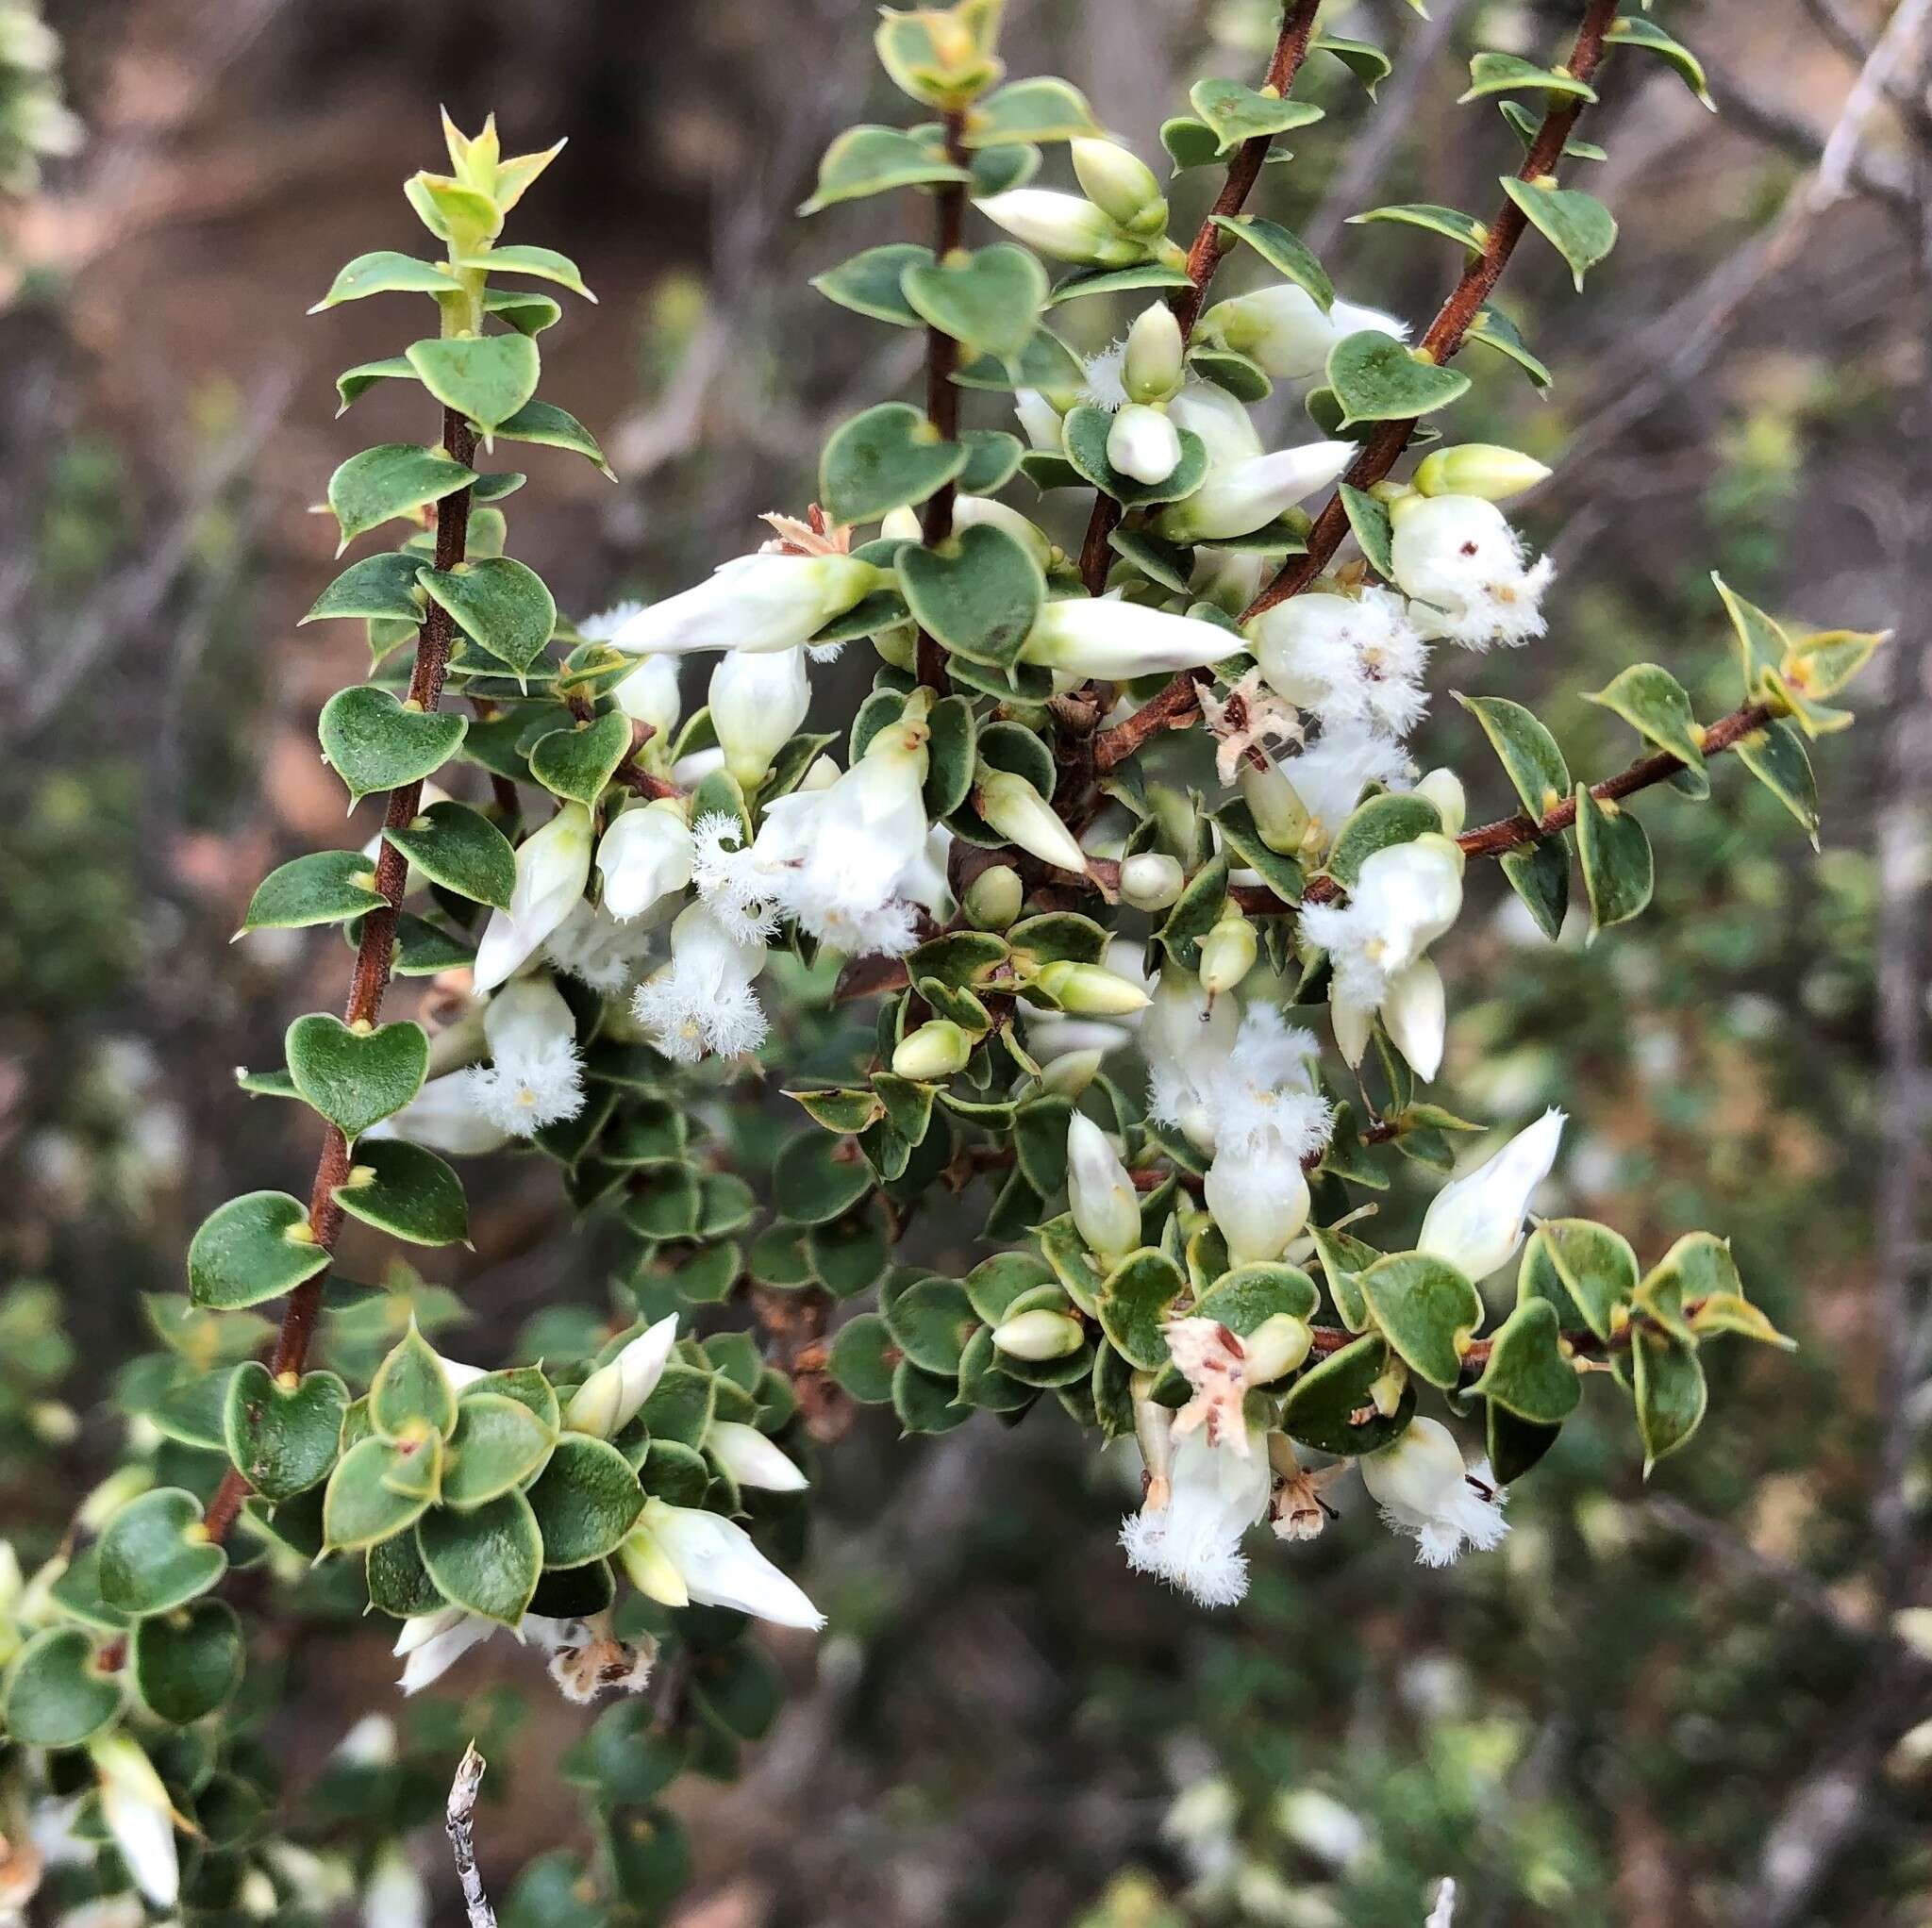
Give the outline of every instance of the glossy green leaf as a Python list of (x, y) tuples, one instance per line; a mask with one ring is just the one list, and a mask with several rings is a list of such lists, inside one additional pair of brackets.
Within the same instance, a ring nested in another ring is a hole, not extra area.
[(120, 1718), (125, 1697), (122, 1675), (101, 1668), (93, 1640), (80, 1627), (58, 1626), (43, 1629), (31, 1637), (14, 1656), (0, 1686), (0, 1723), (11, 1740), (25, 1747), (67, 1748), (79, 1746)]
[(1617, 239), (1617, 222), (1602, 203), (1586, 192), (1525, 181), (1513, 175), (1500, 177), (1506, 192), (1528, 219), (1560, 253), (1571, 268), (1575, 287), (1580, 292), (1586, 272), (1607, 256)]
[(236, 1367), (229, 1380), (224, 1412), (224, 1445), (232, 1462), (257, 1493), (275, 1504), (311, 1488), (326, 1477), (336, 1460), (342, 1421), (350, 1401), (346, 1386), (334, 1372), (307, 1372), (295, 1385), (284, 1386), (259, 1361), (248, 1360)]
[(532, 777), (561, 799), (593, 806), (633, 747), (633, 731), (630, 717), (614, 709), (590, 722), (575, 723), (541, 736), (528, 752)]
[(1453, 1266), (1421, 1252), (1387, 1255), (1359, 1273), (1357, 1284), (1383, 1335), (1415, 1372), (1439, 1388), (1454, 1388), (1460, 1375), (1464, 1342), (1482, 1325), (1483, 1303), (1474, 1286)]
[(1622, 806), (1598, 801), (1586, 785), (1578, 785), (1575, 793), (1577, 806), (1576, 828), (1580, 860), (1592, 915), (1592, 931), (1607, 928), (1638, 916), (1648, 906), (1653, 892), (1654, 866), (1650, 843), (1641, 823)]
[(447, 1163), (425, 1148), (401, 1139), (380, 1139), (358, 1144), (348, 1178), (332, 1193), (336, 1203), (355, 1218), (408, 1242), (429, 1247), (468, 1241), (468, 1209), (461, 1180)]
[(989, 524), (974, 524), (933, 549), (909, 547), (901, 553), (898, 571), (900, 586), (915, 620), (950, 651), (1004, 668), (1015, 660), (1037, 619), (1045, 595), (1044, 578), (1035, 558), (1006, 530)]
[(187, 1257), (190, 1294), (194, 1305), (219, 1311), (233, 1311), (283, 1296), (329, 1266), (329, 1255), (309, 1234), (308, 1206), (286, 1193), (264, 1190), (242, 1195), (219, 1206), (203, 1222), (192, 1239)]
[(374, 860), (361, 852), (317, 852), (291, 860), (266, 876), (252, 896), (238, 935), (259, 929), (298, 928), (341, 922), (363, 915), (386, 902), (375, 887)]
[(1460, 372), (1419, 359), (1405, 343), (1378, 329), (1366, 329), (1344, 338), (1328, 352), (1326, 378), (1342, 404), (1345, 424), (1418, 418), (1454, 402), (1470, 389), (1470, 378)]
[(176, 1725), (189, 1725), (222, 1707), (241, 1685), (244, 1662), (243, 1638), (235, 1611), (222, 1601), (202, 1599), (176, 1612), (142, 1619), (129, 1636), (127, 1665), (142, 1704), (161, 1720)]
[(392, 250), (381, 250), (355, 258), (339, 272), (325, 295), (307, 311), (313, 316), (336, 306), (382, 292), (402, 291), (435, 294), (461, 292), (461, 284), (444, 268)]
[(328, 483), (327, 499), (341, 529), (339, 555), (358, 536), (395, 517), (408, 515), (475, 482), (475, 472), (439, 448), (395, 442), (374, 447), (349, 458), (337, 469)]
[(553, 1567), (575, 1567), (610, 1555), (630, 1531), (644, 1501), (636, 1473), (622, 1454), (606, 1442), (579, 1433), (564, 1433), (541, 1473), (526, 1493), (541, 1537), (544, 1564)]
[(513, 1628), (522, 1618), (536, 1588), (542, 1563), (542, 1542), (532, 1509), (522, 1492), (509, 1491), (471, 1512), (461, 1513), (440, 1508), (424, 1516), (417, 1524), (417, 1546), (430, 1575), (444, 1598), (469, 1611)]
[(968, 182), (968, 170), (946, 161), (943, 155), (899, 129), (876, 125), (863, 125), (845, 129), (829, 145), (820, 163), (815, 192), (799, 208), (800, 214), (810, 214), (841, 202), (867, 197), (903, 187)]
[(466, 725), (462, 716), (408, 707), (390, 690), (366, 683), (340, 690), (322, 710), (318, 732), (325, 756), (355, 798), (405, 786), (435, 773), (461, 744)]
[(136, 1617), (170, 1612), (214, 1587), (227, 1569), (227, 1557), (222, 1547), (208, 1539), (200, 1500), (180, 1488), (158, 1488), (122, 1506), (107, 1523), (100, 1539), (98, 1577), (102, 1598), (108, 1606)]
[(922, 411), (905, 403), (884, 403), (868, 409), (840, 425), (827, 441), (821, 463), (819, 495), (826, 515), (837, 523), (855, 524), (878, 520), (894, 507), (921, 503), (964, 468), (968, 453), (962, 445), (944, 441)]
[(474, 422), (484, 436), (486, 447), (498, 425), (514, 415), (533, 397), (541, 374), (540, 354), (534, 340), (519, 332), (482, 336), (455, 336), (418, 341), (404, 352), (425, 386), (437, 400)]
[(1523, 705), (1501, 697), (1468, 697), (1457, 692), (1455, 699), (1479, 722), (1526, 811), (1539, 822), (1572, 794), (1573, 785), (1567, 763), (1558, 745), (1541, 723)]
[(426, 1075), (429, 1044), (421, 1024), (403, 1020), (364, 1030), (351, 1027), (330, 1014), (316, 1013), (293, 1021), (284, 1038), (288, 1069), (300, 1096), (352, 1140), (415, 1097)]
[(556, 628), (557, 609), (548, 588), (535, 572), (512, 558), (498, 557), (474, 562), (460, 562), (449, 571), (423, 569), (418, 579), (425, 592), (448, 610), (464, 631), (491, 654), (519, 673), (528, 670), (548, 643)]

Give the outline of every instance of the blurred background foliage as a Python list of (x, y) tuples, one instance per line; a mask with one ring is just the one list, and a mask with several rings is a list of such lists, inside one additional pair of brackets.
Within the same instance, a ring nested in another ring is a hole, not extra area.
[[(1815, 162), (1883, 6), (1676, 0), (1658, 15), (1705, 57), (1725, 113), (1712, 121), (1669, 74), (1622, 62), (1592, 128), (1624, 240), (1579, 303), (1554, 258), (1525, 248), (1503, 300), (1557, 374), (1548, 400), (1488, 360), (1463, 429), (1563, 463), (1521, 522), (1561, 565), (1546, 643), (1457, 668), (1540, 708), (1581, 772), (1617, 768), (1633, 745), (1576, 694), (1646, 657), (1669, 665), (1712, 712), (1737, 700), (1709, 568), (1772, 609), (1905, 630), (1859, 732), (1821, 748), (1825, 847), (1816, 862), (1768, 795), (1729, 771), (1705, 808), (1656, 792), (1640, 810), (1659, 850), (1657, 906), (1598, 945), (1544, 946), (1490, 875), (1454, 939), (1447, 1105), (1501, 1123), (1559, 1103), (1576, 1121), (1545, 1206), (1616, 1222), (1647, 1259), (1695, 1224), (1730, 1230), (1751, 1291), (1803, 1351), (1727, 1350), (1711, 1426), (1646, 1488), (1622, 1410), (1578, 1421), (1516, 1499), (1503, 1553), (1423, 1574), (1354, 1501), (1322, 1541), (1261, 1562), (1245, 1608), (1211, 1618), (1128, 1576), (1111, 1540), (1128, 1480), (1088, 1468), (1058, 1414), (898, 1447), (875, 1410), (827, 1454), (814, 1585), (835, 1632), (774, 1648), (797, 1692), (742, 1784), (683, 1793), (699, 1861), (682, 1928), (1417, 1924), (1440, 1876), (1461, 1885), (1457, 1924), (1932, 1924), (1932, 1645), (1896, 1612), (1925, 1597), (1924, 1392), (1914, 1388), (1924, 1101), (1916, 1055), (1927, 803), (1896, 784), (1923, 765), (1927, 298), (1917, 270), (1923, 101), (1874, 117), (1840, 196), (1819, 195)], [(345, 959), (327, 938), (226, 943), (253, 877), (341, 831), (311, 720), (358, 648), (292, 626), (325, 575), (330, 539), (309, 511), (341, 451), (329, 373), (378, 346), (376, 315), (301, 316), (341, 258), (408, 240), (395, 183), (433, 156), (435, 106), (572, 148), (544, 183), (544, 221), (604, 296), (548, 350), (558, 399), (601, 434), (622, 485), (553, 457), (516, 508), (519, 546), (576, 613), (675, 587), (756, 541), (758, 510), (804, 508), (825, 427), (910, 376), (895, 349), (804, 286), (877, 216), (790, 217), (827, 135), (865, 112), (871, 9), (851, 0), (437, 0), (405, 10), (375, 0), (55, 0), (83, 148), (31, 78), (0, 99), (7, 304), (0, 333), (0, 1512), (26, 1553), (44, 1554), (120, 1442), (106, 1401), (167, 1380), (151, 1355), (190, 1229), (216, 1200), (299, 1165), (292, 1107), (251, 1105), (228, 1072), (271, 1057), (289, 1015), (337, 997)], [(1336, 22), (1390, 48), (1398, 71), (1371, 104), (1336, 66), (1311, 79), (1332, 115), (1267, 189), (1353, 297), (1424, 317), (1448, 284), (1447, 251), (1343, 216), (1419, 197), (1487, 210), (1511, 142), (1485, 109), (1453, 106), (1470, 44), (1548, 49), (1567, 31), (1564, 7), (1361, 0)], [(1009, 0), (1011, 65), (1067, 74), (1141, 149), (1199, 73), (1247, 74), (1274, 31), (1266, 0)], [(612, 1262), (530, 1159), (479, 1193), (475, 1251), (441, 1253), (418, 1304), (465, 1358), (495, 1361), (521, 1327), (594, 1315)], [(391, 1705), (390, 1661), (323, 1577), (278, 1644), (262, 1736), (325, 1835), (345, 1769), (324, 1758), (358, 1712)], [(579, 1825), (554, 1763), (582, 1720), (542, 1704), (501, 1749), (481, 1834), (497, 1882)], [(1479, 818), (1510, 806), (1473, 725), (1442, 697), (1419, 755), (1461, 768)], [(420, 1710), (409, 1748), (450, 1746), (491, 1709)], [(871, 673), (856, 661), (819, 692), (829, 727)], [(452, 1680), (486, 1694), (507, 1659), (485, 1647)], [(508, 1909), (521, 1928), (559, 1920), (534, 1883)], [(436, 1829), (411, 1847), (454, 1905)], [(434, 1762), (420, 1784), (390, 1817), (432, 1818)]]

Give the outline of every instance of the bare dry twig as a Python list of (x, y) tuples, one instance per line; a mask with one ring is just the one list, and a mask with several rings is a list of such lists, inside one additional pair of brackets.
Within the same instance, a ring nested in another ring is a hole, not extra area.
[(474, 1812), (487, 1763), (472, 1740), (467, 1747), (452, 1783), (445, 1811), (445, 1827), (463, 1897), (470, 1928), (496, 1928), (496, 1915), (486, 1892), (475, 1861), (474, 1836)]

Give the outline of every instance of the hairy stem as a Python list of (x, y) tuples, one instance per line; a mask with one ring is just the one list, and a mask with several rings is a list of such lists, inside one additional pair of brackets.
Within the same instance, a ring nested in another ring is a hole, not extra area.
[[(958, 363), (958, 343), (937, 325), (926, 329), (926, 416), (942, 441), (958, 440), (960, 392), (953, 378)], [(935, 191), (934, 255), (941, 263), (961, 247), (966, 191), (964, 183), (946, 182)], [(956, 484), (949, 479), (927, 499), (921, 515), (922, 544), (930, 548), (947, 540), (952, 532)], [(921, 683), (942, 695), (951, 689), (942, 646), (923, 627), (917, 640), (917, 671)], [(963, 145), (964, 113), (955, 110), (943, 116), (944, 144), (948, 161), (965, 167), (970, 159)]]

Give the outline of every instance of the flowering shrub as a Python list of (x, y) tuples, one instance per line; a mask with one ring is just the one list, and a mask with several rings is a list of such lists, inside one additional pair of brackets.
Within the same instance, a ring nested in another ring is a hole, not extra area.
[[(483, 466), (501, 441), (604, 457), (590, 429), (539, 395), (541, 335), (585, 288), (575, 263), (504, 229), (558, 150), (515, 157), (447, 125), (449, 169), (407, 183), (436, 258), (381, 251), (346, 265), (317, 308), (391, 292), (432, 299), (440, 331), (339, 377), (344, 408), (378, 381), (415, 382), (441, 407), (441, 441), (364, 449), (327, 486), (343, 549), (400, 521), (406, 539), (349, 563), (305, 617), (363, 624), (372, 673), (323, 707), (319, 740), (350, 799), (388, 798), (371, 845), (297, 856), (257, 889), (242, 933), (335, 926), (355, 949), (345, 1013), (297, 1017), (280, 1067), (240, 1074), (244, 1090), (319, 1113), (324, 1148), (310, 1190), (233, 1198), (197, 1231), (145, 1385), (148, 1448), (90, 1499), (63, 1554), (0, 1586), (8, 1786), (73, 1902), (123, 1895), (162, 1913), (268, 1912), (314, 1889), (307, 1848), (270, 1824), (275, 1770), (251, 1735), (237, 1571), (286, 1579), (323, 1560), (394, 1621), (405, 1694), (499, 1629), (533, 1649), (569, 1699), (619, 1695), (566, 1763), (598, 1818), (594, 1864), (559, 1850), (526, 1872), (513, 1904), (525, 1920), (657, 1919), (683, 1879), (682, 1837), (657, 1796), (686, 1767), (723, 1772), (774, 1718), (777, 1688), (747, 1623), (824, 1624), (797, 1580), (813, 1443), (837, 1438), (843, 1402), (890, 1404), (908, 1433), (1056, 1404), (1097, 1439), (1139, 1451), (1143, 1498), (1119, 1530), (1125, 1563), (1215, 1608), (1242, 1598), (1250, 1557), (1325, 1532), (1350, 1473), (1426, 1565), (1498, 1544), (1508, 1488), (1547, 1452), (1593, 1375), (1631, 1401), (1646, 1465), (1686, 1443), (1704, 1416), (1703, 1344), (1726, 1334), (1780, 1344), (1713, 1232), (1641, 1259), (1612, 1227), (1529, 1216), (1565, 1123), (1551, 1110), (1456, 1177), (1456, 1137), (1486, 1128), (1430, 1102), (1454, 1005), (1431, 950), (1457, 922), (1468, 863), (1491, 859), (1551, 938), (1572, 909), (1606, 932), (1649, 904), (1653, 854), (1629, 798), (1657, 785), (1705, 802), (1724, 752), (1816, 831), (1807, 740), (1850, 722), (1831, 702), (1880, 639), (1789, 630), (1719, 583), (1739, 642), (1740, 706), (1705, 723), (1670, 670), (1637, 661), (1594, 696), (1641, 740), (1625, 771), (1578, 781), (1545, 725), (1506, 698), (1464, 701), (1521, 807), (1472, 828), (1460, 773), (1419, 769), (1405, 741), (1458, 657), (1542, 639), (1553, 568), (1502, 511), (1548, 472), (1515, 450), (1444, 439), (1467, 342), (1549, 379), (1491, 295), (1532, 228), (1584, 279), (1616, 239), (1608, 211), (1556, 176), (1607, 58), (1658, 57), (1703, 91), (1696, 59), (1643, 15), (1593, 0), (1561, 65), (1479, 53), (1467, 98), (1496, 101), (1526, 152), (1491, 222), (1421, 204), (1369, 211), (1460, 247), (1461, 277), (1424, 331), (1342, 298), (1298, 237), (1259, 212), (1275, 138), (1321, 119), (1292, 84), (1318, 56), (1375, 83), (1387, 57), (1317, 29), (1315, 0), (1291, 0), (1263, 86), (1206, 80), (1161, 136), (1176, 174), (1223, 171), (1213, 212), (1183, 250), (1160, 182), (1061, 80), (1004, 78), (995, 0), (884, 15), (879, 57), (927, 122), (851, 128), (827, 150), (807, 211), (910, 189), (931, 205), (933, 242), (886, 241), (824, 271), (815, 285), (864, 322), (924, 335), (925, 404), (878, 403), (829, 437), (815, 503), (682, 594), (574, 623), (506, 545), (518, 474)], [(490, 1370), (439, 1353), (424, 1296), (350, 1284), (332, 1262), (345, 1220), (431, 1248), (467, 1237), (462, 1160), (518, 1145), (555, 1163), (574, 1208), (617, 1221), (637, 1248), (612, 1323), (562, 1319), (541, 1354)], [(813, 666), (865, 644), (880, 666), (845, 730), (807, 731)], [(767, 1172), (748, 1153), (762, 1067), (798, 1111)], [(971, 1199), (981, 1257), (957, 1276), (913, 1256)], [(361, 1880), (398, 1883), (379, 1780), (364, 1783)], [(1249, 411), (1279, 384), (1301, 384), (1305, 438), (1271, 451)], [(1377, 1200), (1400, 1175), (1432, 1193), (1412, 1243), (1378, 1237)], [(1120, 340), (1082, 358), (1053, 325), (1069, 303), (1118, 311)], [(393, 1736), (362, 1737), (342, 1769), (393, 1771)], [(429, 981), (413, 1018), (383, 1018), (391, 979)], [(1264, 285), (1209, 301), (1230, 255)], [(681, 662), (705, 657), (707, 702), (687, 714)], [(1031, 185), (1050, 153), (1079, 190)]]

